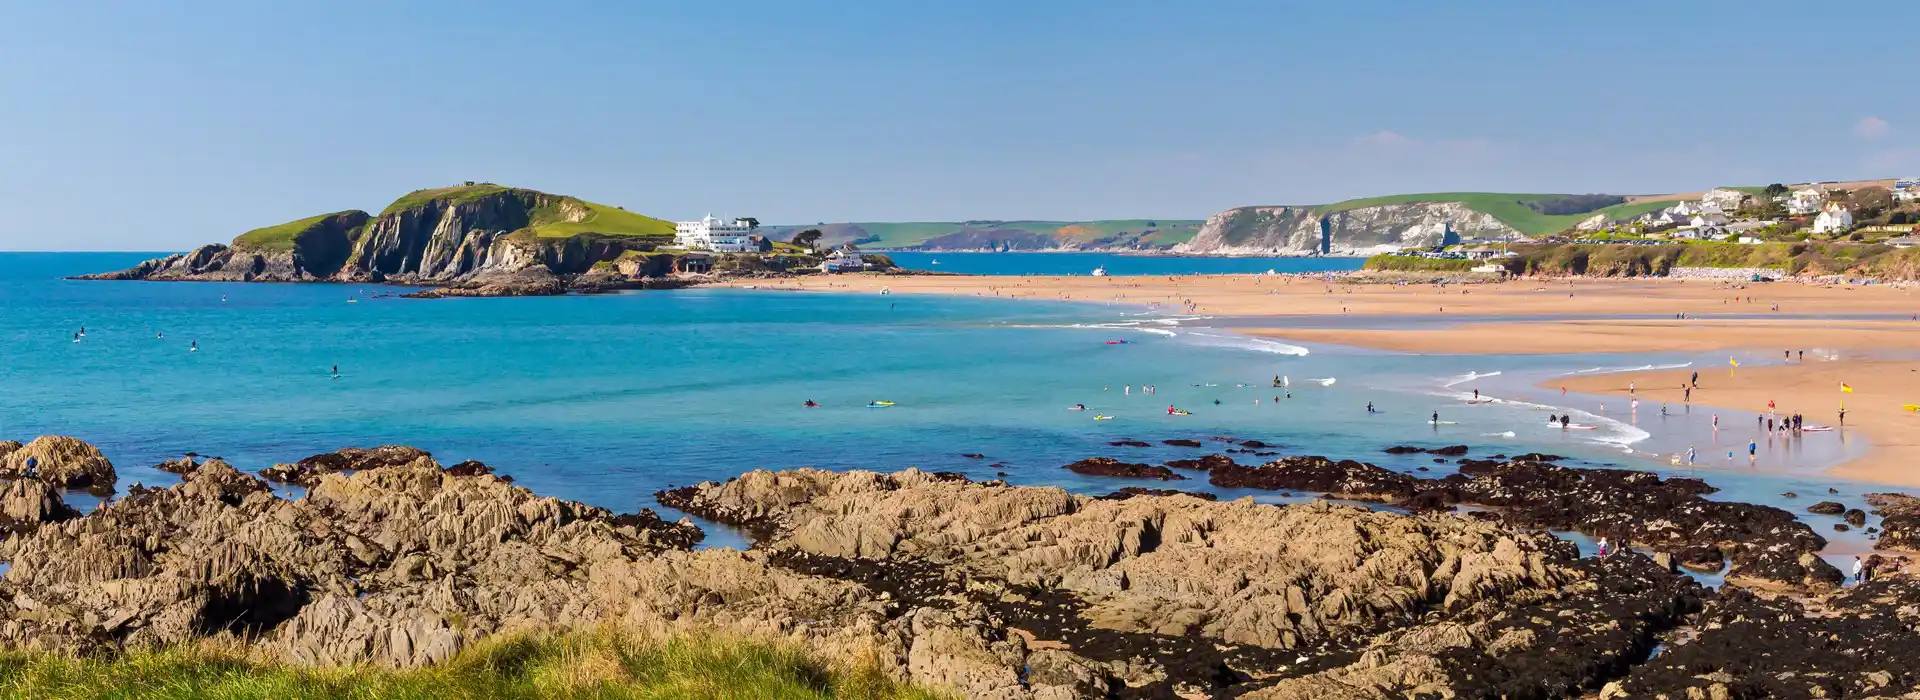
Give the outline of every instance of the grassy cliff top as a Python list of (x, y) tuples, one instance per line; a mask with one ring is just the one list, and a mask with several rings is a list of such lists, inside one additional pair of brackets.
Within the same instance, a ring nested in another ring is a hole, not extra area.
[(1459, 203), (1474, 211), (1489, 215), (1527, 235), (1541, 235), (1563, 231), (1596, 214), (1605, 214), (1611, 219), (1624, 219), (1672, 206), (1672, 201), (1639, 201), (1622, 203), (1573, 214), (1546, 214), (1529, 207), (1527, 203), (1540, 203), (1581, 196), (1563, 194), (1468, 192), (1401, 194), (1348, 200), (1315, 208), (1318, 213), (1330, 214), (1373, 206), (1420, 203)]
[(272, 226), (254, 229), (244, 233), (234, 239), (233, 245), (268, 250), (293, 250), (295, 240), (299, 235), (316, 227), (329, 218), (358, 214), (364, 217), (366, 213), (358, 210), (348, 210), (305, 218)]
[(675, 232), (675, 225), (671, 222), (627, 211), (618, 207), (594, 203), (569, 197), (566, 200), (585, 207), (589, 212), (586, 218), (580, 221), (558, 220), (543, 216), (541, 211), (536, 210), (531, 230), (539, 237), (566, 237), (586, 233), (595, 233), (628, 236), (672, 236)]
[(382, 216), (408, 209), (416, 208), (438, 199), (453, 203), (468, 201), (506, 192), (514, 189), (490, 183), (479, 184), (425, 189), (412, 191), (393, 201), (381, 212)]

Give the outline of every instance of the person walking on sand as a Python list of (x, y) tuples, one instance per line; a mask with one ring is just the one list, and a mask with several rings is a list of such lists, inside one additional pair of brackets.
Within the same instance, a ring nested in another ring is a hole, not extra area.
[(1637, 393), (1636, 382), (1630, 380), (1629, 385), (1629, 394), (1634, 395)]
[(1852, 567), (1852, 576), (1856, 585), (1864, 582), (1863, 574), (1864, 570), (1864, 564), (1862, 556), (1856, 555)]
[(1753, 439), (1750, 438), (1749, 447), (1748, 445), (1750, 467), (1756, 465), (1757, 461), (1757, 442)]
[(1717, 431), (1719, 426), (1719, 418), (1716, 412), (1715, 414), (1712, 415), (1712, 426), (1713, 430)]
[(1844, 426), (1845, 424), (1846, 409), (1842, 407), (1838, 410), (1839, 425)]
[(1695, 464), (1697, 455), (1695, 446), (1690, 445), (1687, 450), (1686, 455), (1686, 463), (1690, 466)]

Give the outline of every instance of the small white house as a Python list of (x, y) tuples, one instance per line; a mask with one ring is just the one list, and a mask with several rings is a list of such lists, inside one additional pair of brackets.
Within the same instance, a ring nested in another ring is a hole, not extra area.
[(739, 218), (726, 223), (710, 214), (698, 221), (676, 223), (676, 245), (691, 250), (703, 250), (719, 252), (749, 252), (757, 250), (757, 243), (754, 239), (750, 222)]
[(1815, 218), (1812, 228), (1813, 233), (1819, 234), (1844, 232), (1852, 227), (1854, 221), (1850, 211), (1843, 205), (1837, 202), (1829, 202), (1822, 209), (1819, 215)]
[(822, 264), (822, 270), (826, 272), (855, 272), (865, 270), (867, 266), (861, 254), (850, 244), (830, 252)]
[(1682, 217), (1691, 217), (1702, 212), (1703, 208), (1701, 202), (1687, 201), (1682, 201), (1667, 210), (1667, 211)]
[(1806, 187), (1792, 192), (1788, 197), (1786, 203), (1789, 214), (1796, 215), (1803, 215), (1815, 213), (1826, 203), (1827, 195), (1825, 191), (1818, 187)]
[(1728, 222), (1728, 217), (1724, 214), (1717, 211), (1709, 211), (1696, 214), (1688, 220), (1689, 225), (1695, 228), (1711, 228), (1724, 227)]

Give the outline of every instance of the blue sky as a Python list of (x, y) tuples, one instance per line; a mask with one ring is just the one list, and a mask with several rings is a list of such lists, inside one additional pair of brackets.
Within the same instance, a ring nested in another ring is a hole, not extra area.
[(1234, 205), (1305, 203), (1414, 191), (1661, 192), (1726, 185), (1920, 174), (1920, 94), (1912, 83), (1920, 3), (1690, 2), (1147, 2), (1082, 0), (931, 2), (690, 1), (506, 4), (451, 2), (0, 2), (0, 250), (173, 250), (317, 212), (379, 208), (405, 190), (480, 179), (576, 195), (667, 218), (744, 214), (779, 223), (849, 220), (1200, 218)]

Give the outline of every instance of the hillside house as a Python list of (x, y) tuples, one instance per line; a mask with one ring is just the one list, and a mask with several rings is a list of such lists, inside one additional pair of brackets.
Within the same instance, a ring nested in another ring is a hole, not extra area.
[(852, 244), (847, 244), (829, 253), (821, 265), (821, 271), (826, 272), (853, 272), (864, 271), (867, 266), (862, 255)]
[(1801, 215), (1811, 214), (1821, 210), (1827, 199), (1826, 192), (1822, 188), (1810, 186), (1791, 192), (1787, 198), (1786, 202), (1788, 213), (1796, 216)]
[(1920, 179), (1904, 178), (1896, 181), (1892, 189), (1894, 200), (1900, 202), (1913, 202), (1920, 201)]
[(1750, 196), (1738, 190), (1726, 188), (1717, 188), (1706, 193), (1702, 197), (1702, 204), (1714, 206), (1723, 212), (1739, 210)]
[(1854, 221), (1851, 212), (1843, 205), (1837, 202), (1829, 202), (1821, 210), (1819, 215), (1815, 219), (1811, 231), (1816, 234), (1835, 233), (1844, 232), (1852, 227)]

